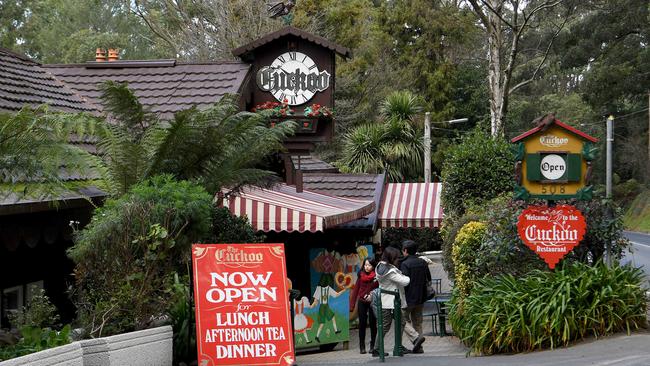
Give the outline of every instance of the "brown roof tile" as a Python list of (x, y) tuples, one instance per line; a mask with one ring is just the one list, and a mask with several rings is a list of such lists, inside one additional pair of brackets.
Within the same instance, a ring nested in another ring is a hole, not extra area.
[(355, 199), (359, 200), (374, 201), (376, 209), (366, 217), (338, 226), (338, 228), (345, 229), (370, 229), (373, 231), (376, 226), (378, 209), (382, 194), (384, 185), (385, 174), (374, 175), (372, 174), (348, 174), (326, 173), (311, 173), (303, 175), (303, 187), (306, 189), (330, 195)]
[(200, 108), (215, 104), (224, 94), (240, 92), (250, 68), (248, 64), (236, 62), (186, 63), (177, 63), (172, 60), (154, 60), (152, 61), (126, 61), (64, 65), (43, 65), (46, 69), (71, 88), (97, 105), (101, 105), (99, 87), (101, 83), (107, 80), (127, 83), (143, 105), (163, 119), (172, 119), (173, 113), (196, 106)]
[(240, 57), (268, 43), (284, 36), (291, 35), (295, 36), (308, 41), (312, 42), (329, 49), (337, 53), (343, 57), (347, 58), (351, 57), (351, 51), (347, 48), (332, 42), (324, 38), (291, 26), (287, 26), (275, 32), (269, 34), (265, 36), (238, 48), (232, 51), (233, 55)]
[(84, 100), (79, 95), (56, 79), (41, 65), (23, 56), (14, 53), (4, 48), (0, 48), (0, 111), (14, 112), (19, 110), (26, 105), (35, 107), (42, 104), (48, 104), (55, 109), (68, 112), (97, 112), (97, 108)]
[(365, 174), (348, 174), (326, 173), (311, 173), (303, 175), (304, 188), (310, 190), (341, 197), (345, 197), (362, 200), (373, 200), (375, 196), (378, 180), (383, 179), (383, 175)]
[(299, 156), (291, 156), (291, 159), (294, 169), (301, 169), (305, 173), (319, 172), (324, 173), (337, 173), (338, 169), (326, 162), (316, 158), (310, 155), (301, 155)]

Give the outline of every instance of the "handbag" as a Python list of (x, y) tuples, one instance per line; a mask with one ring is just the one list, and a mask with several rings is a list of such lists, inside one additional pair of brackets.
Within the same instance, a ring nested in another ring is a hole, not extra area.
[(436, 293), (434, 284), (432, 280), (430, 280), (427, 285), (426, 290), (426, 296), (427, 300), (432, 299), (434, 296), (435, 298)]

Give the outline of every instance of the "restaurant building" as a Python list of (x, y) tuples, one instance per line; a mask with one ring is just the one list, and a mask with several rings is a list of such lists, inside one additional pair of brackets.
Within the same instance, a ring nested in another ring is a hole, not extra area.
[[(289, 26), (236, 49), (232, 53), (240, 60), (190, 63), (175, 60), (115, 61), (98, 60), (79, 64), (42, 65), (0, 48), (0, 112), (15, 112), (25, 105), (50, 104), (52, 108), (64, 111), (101, 114), (100, 84), (105, 81), (126, 82), (144, 106), (164, 120), (170, 120), (175, 113), (192, 107), (207, 108), (226, 94), (238, 94), (241, 110), (274, 109), (277, 113), (271, 124), (288, 118), (298, 122), (297, 132), (285, 141), (280, 174), (285, 182), (271, 189), (249, 188), (235, 196), (228, 196), (220, 203), (234, 214), (247, 217), (254, 228), (265, 233), (268, 242), (283, 242), (287, 247), (288, 274), (295, 288), (309, 298), (316, 288), (327, 283), (336, 292), (346, 292), (353, 285), (363, 257), (373, 254), (380, 237), (376, 232), (383, 227), (434, 227), (440, 225), (440, 183), (405, 183), (387, 184), (385, 174), (342, 174), (333, 166), (312, 155), (315, 145), (332, 140), (336, 119), (334, 93), (337, 60), (351, 57), (350, 50), (320, 37)], [(64, 252), (71, 245), (69, 221), (87, 224), (93, 208), (83, 195), (91, 197), (100, 203), (105, 194), (91, 186), (82, 191), (58, 198), (63, 204), (57, 208), (44, 201), (7, 200), (0, 202), (0, 292), (2, 296), (2, 314), (29, 301), (31, 283), (43, 287), (68, 320), (73, 317), (73, 311), (65, 290), (71, 282), (72, 265)], [(314, 337), (320, 331), (315, 328), (303, 332), (304, 345), (314, 345)], [(73, 140), (90, 150), (94, 149), (92, 143)], [(347, 318), (347, 301), (344, 308), (333, 309)], [(329, 343), (324, 333), (319, 334), (323, 344)], [(65, 177), (82, 181), (93, 177)]]

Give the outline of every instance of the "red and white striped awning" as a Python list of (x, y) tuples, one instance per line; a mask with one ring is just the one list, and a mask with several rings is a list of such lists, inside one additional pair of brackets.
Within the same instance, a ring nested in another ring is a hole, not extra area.
[(439, 227), (442, 221), (443, 215), (441, 204), (441, 183), (389, 183), (384, 190), (384, 196), (382, 200), (379, 218), (379, 225), (384, 228), (394, 227), (401, 228), (410, 228)]
[(305, 190), (297, 194), (295, 187), (279, 184), (272, 189), (252, 188), (245, 189), (237, 195), (224, 199), (223, 206), (228, 208), (235, 215), (247, 218), (255, 230), (267, 232), (272, 231), (279, 232), (284, 231), (315, 232), (364, 217), (372, 212), (375, 208), (375, 203), (371, 201), (362, 201), (332, 196)]

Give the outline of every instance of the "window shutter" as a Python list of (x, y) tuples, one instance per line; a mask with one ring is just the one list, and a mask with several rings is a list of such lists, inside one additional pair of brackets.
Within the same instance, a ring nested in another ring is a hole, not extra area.
[(526, 154), (526, 176), (529, 181), (541, 181), (541, 172), (540, 168), (541, 158), (539, 153), (532, 154)]
[(570, 182), (577, 182), (581, 180), (582, 157), (581, 154), (568, 154), (567, 159), (568, 171), (567, 180)]

